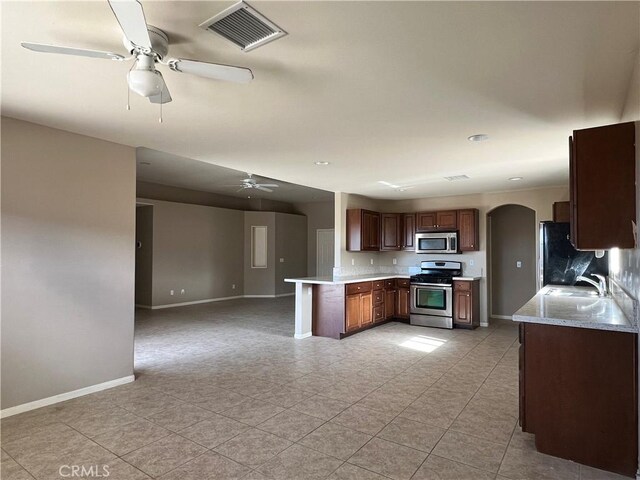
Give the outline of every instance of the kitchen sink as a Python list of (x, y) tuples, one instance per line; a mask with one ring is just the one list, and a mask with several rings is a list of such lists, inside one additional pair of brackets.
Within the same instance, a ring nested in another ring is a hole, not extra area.
[(544, 295), (556, 296), (571, 297), (598, 297), (598, 292), (595, 290), (583, 290), (577, 291), (572, 289), (556, 288), (548, 288)]

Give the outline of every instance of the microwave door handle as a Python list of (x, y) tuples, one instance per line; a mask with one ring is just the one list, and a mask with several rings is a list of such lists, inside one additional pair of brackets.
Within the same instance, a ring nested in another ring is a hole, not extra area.
[(456, 238), (457, 237), (453, 236), (451, 237), (450, 238), (450, 251), (455, 252), (457, 252)]

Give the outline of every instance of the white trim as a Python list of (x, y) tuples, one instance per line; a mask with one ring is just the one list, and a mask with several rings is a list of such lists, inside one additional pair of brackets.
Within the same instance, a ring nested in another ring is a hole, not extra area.
[(274, 296), (277, 298), (290, 296), (294, 296), (295, 294), (295, 292), (291, 292), (291, 293), (278, 294)]
[(244, 298), (243, 294), (238, 296), (222, 297), (217, 298), (200, 300), (185, 302), (152, 306), (151, 307), (141, 306), (143, 308), (149, 308), (153, 310), (158, 309), (162, 309), (183, 306), (215, 302), (220, 301), (235, 299)]
[(135, 304), (136, 309), (137, 308), (150, 309), (154, 308), (152, 306), (139, 304)]
[(297, 339), (302, 339), (307, 338), (312, 336), (312, 332), (306, 332), (308, 333), (300, 334), (294, 334), (294, 338)]
[(493, 314), (492, 313), (491, 318), (493, 318), (508, 320), (512, 320), (512, 316), (510, 315), (498, 315)]
[(0, 418), (4, 418), (32, 410), (75, 398), (93, 393), (118, 386), (133, 382), (135, 381), (135, 376), (131, 375), (72, 391), (60, 394), (34, 401), (4, 409), (0, 411)]
[(489, 323), (487, 322), (480, 322), (480, 326), (483, 327), (489, 327)]
[(277, 296), (273, 295), (244, 295), (243, 298), (274, 298)]

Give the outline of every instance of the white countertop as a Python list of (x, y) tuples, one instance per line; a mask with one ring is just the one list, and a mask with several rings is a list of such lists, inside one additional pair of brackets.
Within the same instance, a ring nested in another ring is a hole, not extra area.
[(284, 280), (285, 282), (294, 283), (319, 284), (344, 284), (371, 281), (385, 280), (387, 279), (402, 278), (406, 279), (410, 278), (410, 275), (396, 274), (378, 274), (374, 275), (360, 275), (337, 277), (317, 277), (289, 278)]
[(465, 276), (461, 277), (453, 277), (453, 280), (456, 281), (472, 281), (479, 280), (483, 277), (477, 276)]
[(593, 295), (595, 289), (588, 287), (580, 287), (549, 285), (543, 288), (512, 316), (514, 321), (593, 329), (638, 333), (638, 327), (630, 322), (616, 303), (611, 297), (600, 297)]

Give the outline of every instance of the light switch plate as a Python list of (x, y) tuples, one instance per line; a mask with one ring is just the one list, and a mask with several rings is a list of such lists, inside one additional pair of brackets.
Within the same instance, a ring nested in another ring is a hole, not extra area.
[(523, 267), (522, 266), (522, 262), (521, 261), (517, 261), (516, 263), (516, 267), (519, 268)]

